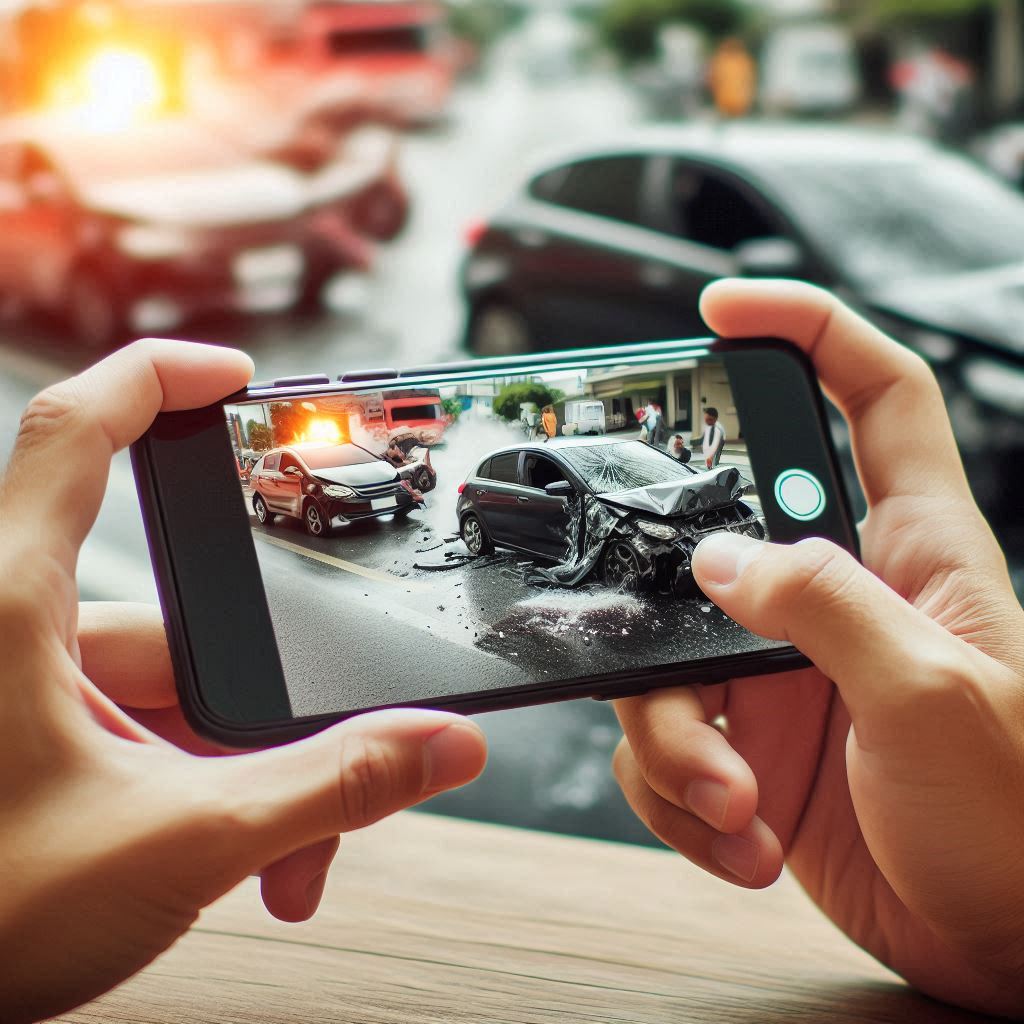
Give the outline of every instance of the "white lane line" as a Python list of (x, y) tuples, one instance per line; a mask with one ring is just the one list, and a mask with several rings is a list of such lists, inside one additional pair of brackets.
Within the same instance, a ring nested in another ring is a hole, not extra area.
[(419, 590), (424, 591), (433, 589), (429, 583), (405, 579), (321, 552), (315, 551), (300, 545), (263, 533), (254, 533), (255, 537), (264, 542), (368, 579), (397, 586), (407, 590)]

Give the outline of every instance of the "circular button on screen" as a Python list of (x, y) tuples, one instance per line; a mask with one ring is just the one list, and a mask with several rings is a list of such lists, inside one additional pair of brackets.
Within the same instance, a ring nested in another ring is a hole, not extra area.
[(826, 501), (824, 489), (816, 477), (806, 471), (798, 469), (790, 469), (782, 472), (776, 479), (774, 490), (776, 502), (784, 512), (793, 518), (802, 521), (812, 520), (820, 516), (826, 506)]

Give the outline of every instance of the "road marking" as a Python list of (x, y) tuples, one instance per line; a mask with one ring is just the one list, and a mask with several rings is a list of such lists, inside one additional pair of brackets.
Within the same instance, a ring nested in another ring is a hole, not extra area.
[(272, 536), (262, 533), (255, 533), (254, 536), (267, 543), (368, 579), (397, 586), (407, 590), (432, 590), (430, 583), (410, 580), (367, 567)]

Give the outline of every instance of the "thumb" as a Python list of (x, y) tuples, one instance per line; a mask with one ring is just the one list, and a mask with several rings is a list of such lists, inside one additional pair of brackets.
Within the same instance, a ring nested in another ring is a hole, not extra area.
[(303, 847), (360, 828), (445, 790), (467, 783), (481, 773), (486, 759), (486, 742), (479, 727), (458, 715), (398, 708), (356, 717), (310, 738), (268, 751), (218, 759), (211, 767), (221, 775), (219, 791), (226, 794), (241, 825), (237, 839), (255, 859), (249, 870), (257, 870)]
[(693, 557), (693, 575), (706, 595), (739, 624), (764, 637), (791, 642), (837, 685), (862, 740), (862, 724), (902, 721), (914, 695), (910, 690), (937, 682), (960, 658), (959, 643), (939, 625), (903, 599), (844, 550), (824, 539), (812, 538), (790, 545), (777, 545), (734, 534), (717, 533), (699, 542)]

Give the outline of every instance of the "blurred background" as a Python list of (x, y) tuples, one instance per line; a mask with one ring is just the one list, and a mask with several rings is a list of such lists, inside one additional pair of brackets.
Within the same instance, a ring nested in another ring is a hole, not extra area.
[[(33, 393), (140, 333), (189, 337), (241, 346), (255, 358), (258, 379), (500, 353), (701, 333), (695, 302), (703, 284), (725, 274), (802, 277), (830, 288), (930, 361), (941, 382), (975, 494), (1006, 549), (1019, 594), (1024, 583), (1024, 195), (1024, 0), (451, 0), (1, 0), (0, 19), (0, 445), (6, 456), (23, 406)], [(431, 810), (607, 838), (651, 842), (619, 797), (608, 766), (619, 728), (604, 703), (577, 702), (483, 717), (494, 754), (481, 783), (431, 802)], [(82, 554), (79, 581), (84, 599), (156, 600), (129, 462), (118, 455), (99, 521)], [(835, 439), (851, 474), (848, 440), (837, 421)]]

